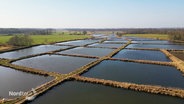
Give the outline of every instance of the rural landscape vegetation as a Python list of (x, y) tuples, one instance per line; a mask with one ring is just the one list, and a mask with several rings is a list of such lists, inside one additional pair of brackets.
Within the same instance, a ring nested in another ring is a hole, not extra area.
[[(161, 2), (157, 0), (153, 2), (144, 1), (138, 2), (134, 0), (126, 1), (128, 0), (120, 1), (122, 0), (113, 1), (111, 0), (107, 2), (94, 0), (89, 2), (94, 6), (83, 0), (73, 1), (63, 1), (47, 2), (39, 1), (26, 2), (22, 0), (15, 4), (21, 11), (11, 9), (9, 12), (16, 17), (12, 11), (19, 13), (23, 13), (28, 20), (32, 21), (34, 17), (32, 18), (26, 16), (27, 15), (22, 8), (25, 4), (34, 11), (33, 5), (44, 13), (36, 16), (48, 16), (43, 19), (58, 19), (49, 15), (56, 12), (59, 7), (62, 12), (58, 12), (57, 16), (61, 16), (61, 20), (60, 27), (55, 26), (59, 21), (52, 21), (40, 22), (41, 26), (39, 28), (37, 22), (28, 22), (21, 24), (23, 20), (19, 19), (20, 25), (14, 19), (14, 23), (9, 23), (11, 17), (2, 18), (0, 21), (9, 25), (0, 25), (0, 104), (87, 104), (123, 104), (121, 103), (130, 104), (184, 104), (184, 32), (183, 23), (176, 21), (177, 26), (168, 25), (159, 27), (162, 22), (157, 22), (158, 26), (148, 26), (143, 22), (137, 27), (138, 22), (130, 24), (138, 18), (131, 19), (126, 25), (119, 26), (116, 22), (122, 22), (123, 18), (109, 20), (117, 20), (113, 22), (108, 20), (112, 27), (108, 27), (109, 25), (105, 22), (101, 20), (102, 17), (106, 20), (101, 11), (106, 15), (111, 16), (108, 19), (114, 14), (121, 16), (126, 16), (125, 14), (117, 11), (112, 4), (116, 4), (116, 7), (123, 10), (124, 7), (117, 7), (124, 4), (138, 6), (141, 11), (147, 13), (145, 8), (148, 4), (153, 8), (151, 4), (158, 3), (158, 8), (156, 16), (164, 9), (170, 6), (180, 7), (183, 2), (179, 0), (174, 1), (170, 0), (167, 2)], [(145, 22), (148, 18), (153, 25), (157, 19), (148, 16), (144, 17), (141, 16)], [(76, 14), (76, 18), (71, 18), (60, 15), (66, 13), (70, 16), (75, 14), (76, 11), (81, 15)], [(51, 12), (43, 12), (49, 4), (55, 4), (48, 10), (54, 10)], [(69, 9), (66, 5), (70, 5), (77, 4), (81, 6), (76, 9), (75, 6)], [(104, 2), (107, 5), (104, 11), (101, 6)], [(45, 3), (42, 8), (35, 4)], [(95, 14), (93, 19), (91, 14), (86, 13), (90, 11)], [(11, 1), (1, 2), (5, 5), (9, 4)], [(58, 4), (62, 3), (66, 4), (62, 8)], [(132, 11), (131, 9), (126, 11), (133, 12), (138, 11), (135, 9)], [(124, 24), (130, 18), (125, 18)], [(73, 22), (68, 27), (69, 20)], [(173, 9), (168, 15), (172, 12), (178, 14)], [(140, 5), (146, 6), (141, 9)], [(87, 3), (91, 8), (85, 6)], [(106, 9), (114, 11), (107, 12)], [(97, 7), (100, 11), (95, 11)], [(91, 25), (89, 20), (93, 20)], [(169, 20), (169, 24), (174, 23)], [(50, 24), (48, 27), (44, 25)], [(3, 15), (6, 16), (8, 12)], [(31, 14), (35, 13), (30, 11)], [(129, 15), (135, 15), (130, 13)], [(73, 26), (75, 23), (75, 29)], [(181, 9), (176, 10), (181, 11)], [(104, 23), (107, 27), (103, 25)]]

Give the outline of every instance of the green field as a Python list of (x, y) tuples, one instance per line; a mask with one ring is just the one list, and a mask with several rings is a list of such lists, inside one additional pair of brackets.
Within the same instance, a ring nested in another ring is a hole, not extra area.
[[(33, 39), (33, 43), (34, 45), (37, 44), (46, 44), (55, 42), (68, 41), (68, 40), (81, 39), (90, 38), (90, 36), (88, 35), (71, 35), (67, 34), (61, 35), (58, 33), (56, 33), (52, 35), (31, 35), (32, 39)], [(0, 44), (6, 44), (8, 41), (12, 36), (0, 35)]]
[(145, 38), (158, 39), (165, 40), (169, 40), (169, 36), (166, 34), (126, 34), (122, 36), (129, 36), (136, 37)]
[(90, 36), (84, 35), (70, 35), (66, 34), (64, 35), (37, 35), (31, 36), (33, 40), (34, 43), (32, 44), (44, 44), (56, 42), (67, 41), (69, 40), (80, 39), (90, 38)]
[(8, 42), (7, 41), (13, 36), (0, 35), (0, 44), (4, 44)]

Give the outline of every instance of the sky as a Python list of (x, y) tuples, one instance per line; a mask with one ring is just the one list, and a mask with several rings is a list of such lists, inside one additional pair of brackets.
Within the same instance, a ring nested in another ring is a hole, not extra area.
[(173, 28), (184, 27), (184, 0), (0, 0), (0, 28)]

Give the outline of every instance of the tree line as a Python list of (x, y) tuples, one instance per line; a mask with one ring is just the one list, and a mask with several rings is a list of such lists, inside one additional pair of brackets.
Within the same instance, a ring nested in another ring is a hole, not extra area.
[(184, 31), (173, 31), (169, 33), (169, 39), (172, 40), (179, 40), (184, 41)]
[(53, 33), (57, 31), (54, 29), (25, 29), (19, 28), (21, 29), (17, 28), (0, 28), (0, 34), (10, 35), (19, 34), (34, 35), (48, 35)]

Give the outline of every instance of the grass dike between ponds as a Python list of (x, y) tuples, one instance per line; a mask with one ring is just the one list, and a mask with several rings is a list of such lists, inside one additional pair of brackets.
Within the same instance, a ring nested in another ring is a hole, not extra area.
[(184, 91), (183, 89), (171, 88), (168, 87), (168, 88), (160, 86), (148, 85), (137, 84), (125, 82), (120, 82), (108, 80), (101, 79), (91, 78), (79, 76), (76, 76), (72, 78), (78, 81), (93, 83), (97, 84), (101, 84), (106, 86), (110, 86), (118, 88), (122, 88), (127, 89), (138, 91), (150, 93), (155, 94), (167, 95), (175, 97), (184, 98)]
[(144, 60), (136, 60), (130, 59), (116, 58), (110, 58), (109, 60), (117, 61), (130, 62), (138, 63), (147, 64), (161, 65), (166, 66), (174, 66), (173, 62), (166, 62), (158, 61)]
[(184, 61), (183, 61), (180, 59), (176, 57), (168, 51), (163, 49), (160, 50), (168, 57), (172, 60), (176, 68), (183, 73), (184, 76)]

